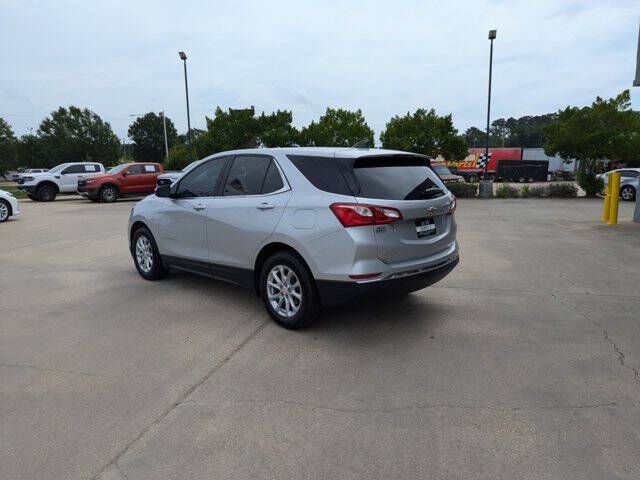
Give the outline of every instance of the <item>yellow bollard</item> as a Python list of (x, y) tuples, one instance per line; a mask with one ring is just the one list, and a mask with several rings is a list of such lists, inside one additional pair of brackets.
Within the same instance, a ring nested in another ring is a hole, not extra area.
[(607, 184), (605, 188), (605, 193), (603, 209), (601, 220), (604, 222), (607, 222), (609, 218), (610, 208), (610, 201), (611, 197), (610, 188), (611, 183), (609, 178)]
[(618, 208), (620, 188), (620, 172), (613, 172), (609, 174), (610, 195), (610, 209), (608, 221), (608, 225), (613, 225), (617, 224), (618, 216)]

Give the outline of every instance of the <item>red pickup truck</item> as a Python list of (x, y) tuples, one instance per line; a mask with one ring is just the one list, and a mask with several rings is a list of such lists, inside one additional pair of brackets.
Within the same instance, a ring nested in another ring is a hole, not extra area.
[(155, 191), (157, 177), (164, 172), (162, 165), (157, 163), (128, 163), (119, 165), (109, 170), (106, 174), (79, 180), (77, 190), (79, 194), (95, 202), (114, 202), (119, 198), (129, 196), (149, 195)]

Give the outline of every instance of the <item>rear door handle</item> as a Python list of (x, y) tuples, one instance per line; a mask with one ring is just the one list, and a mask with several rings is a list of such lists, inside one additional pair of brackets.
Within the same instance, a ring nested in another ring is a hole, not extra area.
[(262, 203), (256, 207), (257, 209), (262, 210), (273, 209), (275, 206), (273, 204), (265, 202)]

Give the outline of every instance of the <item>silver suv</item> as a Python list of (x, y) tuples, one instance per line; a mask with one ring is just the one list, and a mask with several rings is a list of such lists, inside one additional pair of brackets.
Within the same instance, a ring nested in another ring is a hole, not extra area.
[(431, 169), (428, 157), (397, 151), (351, 148), (277, 148), (230, 151), (210, 156), (170, 185), (159, 186), (154, 194), (136, 204), (131, 213), (128, 228), (130, 250), (137, 270), (144, 279), (157, 280), (173, 268), (204, 275), (254, 289), (275, 321), (288, 329), (305, 327), (318, 315), (321, 306), (339, 305), (369, 294), (401, 294), (421, 289), (445, 277), (459, 263), (454, 216), (455, 198)]

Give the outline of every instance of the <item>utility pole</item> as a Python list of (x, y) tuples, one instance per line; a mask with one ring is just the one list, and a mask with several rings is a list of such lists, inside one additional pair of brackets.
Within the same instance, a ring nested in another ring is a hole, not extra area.
[(169, 153), (166, 126), (166, 119), (165, 112), (163, 111), (159, 113), (162, 115), (163, 123), (164, 144), (165, 148), (165, 155), (168, 160)]
[(186, 62), (187, 58), (186, 53), (180, 50), (179, 55), (180, 59), (183, 61), (184, 67), (185, 88), (187, 112), (188, 130), (187, 134), (188, 138), (189, 152), (189, 157), (191, 163), (193, 160), (193, 154), (192, 143), (190, 122), (189, 99), (188, 89), (187, 70)]
[(485, 163), (482, 174), (482, 178), (484, 179), (487, 169), (489, 161), (489, 152), (490, 130), (490, 115), (491, 99), (492, 77), (492, 70), (493, 48), (493, 40), (496, 38), (497, 30), (494, 29), (489, 31), (488, 37), (490, 41), (490, 56), (489, 71), (488, 94), (487, 120), (486, 125), (486, 135), (485, 158)]

